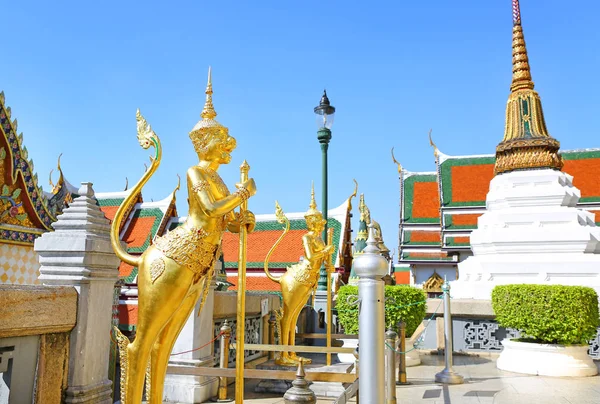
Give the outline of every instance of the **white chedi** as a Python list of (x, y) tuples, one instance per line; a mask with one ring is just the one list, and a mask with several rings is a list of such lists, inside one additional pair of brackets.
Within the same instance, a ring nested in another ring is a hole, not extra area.
[(575, 206), (580, 198), (580, 192), (572, 183), (573, 177), (563, 172), (549, 169), (508, 172), (494, 177), (490, 183), (490, 190), (486, 199), (487, 210), (478, 220), (478, 228), (471, 233), (471, 245), (474, 255), (459, 264), (459, 280), (452, 282), (453, 298), (490, 299), (492, 289), (495, 285), (518, 283), (580, 285), (594, 287), (600, 294), (600, 228), (596, 227), (593, 214)]

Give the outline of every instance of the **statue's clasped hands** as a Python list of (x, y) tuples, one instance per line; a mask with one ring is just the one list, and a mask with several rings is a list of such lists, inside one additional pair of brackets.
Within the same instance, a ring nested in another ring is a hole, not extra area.
[[(247, 210), (243, 210), (236, 215), (240, 227), (246, 226), (248, 232), (252, 232), (254, 230), (256, 221), (255, 216), (251, 211)], [(239, 183), (235, 185), (238, 190), (244, 189), (248, 196), (249, 197), (255, 195), (256, 191), (256, 187), (254, 179), (251, 178), (246, 181), (240, 184)]]
[(249, 233), (253, 231), (254, 230), (256, 221), (255, 216), (251, 211), (246, 210), (246, 211), (241, 212), (238, 214), (238, 218), (240, 227), (245, 226), (246, 226), (247, 230)]

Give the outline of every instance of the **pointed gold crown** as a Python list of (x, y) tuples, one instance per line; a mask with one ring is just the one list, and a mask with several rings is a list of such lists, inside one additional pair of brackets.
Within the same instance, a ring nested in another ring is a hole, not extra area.
[(559, 152), (560, 143), (549, 135), (545, 123), (540, 97), (534, 89), (521, 21), (519, 0), (512, 0), (513, 16), (512, 63), (513, 64), (511, 90), (507, 104), (504, 139), (497, 145), (496, 152), (495, 174), (518, 170), (542, 168), (562, 169), (563, 162)]
[(322, 218), (322, 214), (317, 208), (316, 199), (315, 201), (314, 183), (312, 184), (311, 193), (311, 199), (309, 207), (309, 210), (305, 213), (304, 217), (308, 220), (311, 219), (319, 219), (323, 220)]
[(189, 135), (197, 153), (202, 151), (210, 139), (214, 136), (228, 136), (228, 128), (219, 123), (216, 119), (217, 114), (213, 106), (212, 97), (213, 91), (212, 86), (211, 67), (208, 68), (208, 77), (207, 86), (205, 91), (206, 99), (204, 107), (201, 113), (201, 120), (196, 123)]

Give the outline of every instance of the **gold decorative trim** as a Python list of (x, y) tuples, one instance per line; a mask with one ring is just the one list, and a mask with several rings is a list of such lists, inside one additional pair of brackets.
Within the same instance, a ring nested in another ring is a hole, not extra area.
[(117, 327), (113, 325), (114, 334), (117, 341), (117, 345), (119, 350), (119, 354), (121, 371), (120, 382), (120, 396), (121, 402), (126, 402), (126, 394), (127, 388), (126, 384), (127, 380), (126, 378), (128, 367), (128, 354), (127, 347), (129, 343), (129, 339), (123, 335)]
[(150, 268), (151, 282), (154, 283), (163, 273), (166, 267), (164, 260), (160, 257), (159, 257), (152, 262)]
[[(216, 257), (214, 256), (219, 246), (206, 242), (204, 239), (210, 235), (204, 229), (200, 228), (190, 229), (184, 226), (181, 226), (161, 237), (157, 237), (154, 244), (156, 248), (163, 252), (165, 256), (172, 259), (180, 265), (184, 266), (196, 274), (205, 274), (212, 268)], [(218, 232), (220, 234), (222, 230), (220, 228)]]
[(564, 164), (562, 158), (558, 152), (558, 149), (551, 149), (543, 147), (522, 147), (524, 148), (515, 149), (496, 154), (495, 173), (496, 174), (517, 170), (541, 168), (548, 168), (561, 170)]

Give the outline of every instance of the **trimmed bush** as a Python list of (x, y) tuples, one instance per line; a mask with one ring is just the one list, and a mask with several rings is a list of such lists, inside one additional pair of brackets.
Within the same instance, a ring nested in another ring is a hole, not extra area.
[[(406, 336), (410, 337), (424, 318), (426, 313), (426, 296), (424, 290), (406, 285), (396, 285), (394, 286), (385, 286), (385, 297), (391, 299), (386, 301), (385, 312), (385, 318), (386, 328), (395, 328), (400, 321), (406, 322)], [(339, 320), (344, 329), (346, 334), (358, 334), (358, 306), (348, 304), (347, 299), (350, 295), (357, 297), (358, 293), (358, 286), (345, 285), (339, 289), (336, 302), (336, 306)]]
[(492, 293), (492, 306), (499, 324), (504, 327), (520, 330), (524, 335), (523, 341), (564, 345), (585, 344), (596, 336), (599, 323), (598, 296), (594, 289), (587, 287), (555, 285), (538, 285), (516, 284), (496, 286)]

